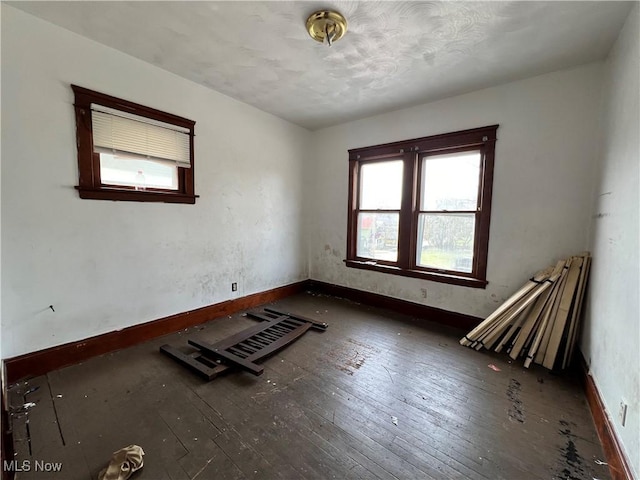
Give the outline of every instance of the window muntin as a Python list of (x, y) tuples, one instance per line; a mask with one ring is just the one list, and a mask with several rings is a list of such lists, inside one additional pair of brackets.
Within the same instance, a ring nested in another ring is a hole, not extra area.
[[(346, 266), (469, 286), (483, 288), (487, 284), (486, 275), (494, 154), (497, 125), (488, 127), (350, 150), (349, 210)], [(401, 173), (394, 176), (386, 172), (383, 180), (373, 182), (371, 173), (375, 168), (381, 172), (395, 162), (402, 163)]]
[(81, 198), (132, 201), (180, 203), (195, 204), (193, 156), (195, 122), (181, 117), (73, 85), (75, 99), (79, 177), (78, 188)]

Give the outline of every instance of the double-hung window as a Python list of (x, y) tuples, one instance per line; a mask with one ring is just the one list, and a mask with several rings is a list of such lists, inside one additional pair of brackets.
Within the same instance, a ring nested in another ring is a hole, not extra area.
[(348, 150), (350, 167), (348, 227), (347, 266), (468, 286), (482, 288), (487, 284), (486, 275), (495, 142), (498, 125), (357, 149)]
[(81, 198), (179, 203), (195, 203), (193, 163), (193, 142), (195, 122), (181, 117), (72, 85), (75, 97), (79, 176), (78, 190)]

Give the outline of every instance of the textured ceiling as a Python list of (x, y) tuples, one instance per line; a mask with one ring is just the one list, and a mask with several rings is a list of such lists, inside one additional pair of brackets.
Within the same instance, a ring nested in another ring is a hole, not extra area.
[[(62, 2), (10, 2), (15, 7), (307, 128), (314, 129), (342, 122), (604, 58), (615, 40), (631, 6), (631, 2), (458, 2), (393, 2), (389, 1), (335, 2)], [(348, 18), (349, 29), (344, 38), (330, 48), (309, 39), (303, 23), (311, 12), (326, 6), (335, 8)]]

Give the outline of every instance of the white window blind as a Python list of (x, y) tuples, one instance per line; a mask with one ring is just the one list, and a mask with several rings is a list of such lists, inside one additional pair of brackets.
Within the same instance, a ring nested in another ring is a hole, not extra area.
[(188, 129), (98, 105), (92, 104), (93, 145), (95, 153), (123, 154), (127, 156), (140, 157), (151, 160), (170, 162), (180, 167), (190, 168), (190, 133)]

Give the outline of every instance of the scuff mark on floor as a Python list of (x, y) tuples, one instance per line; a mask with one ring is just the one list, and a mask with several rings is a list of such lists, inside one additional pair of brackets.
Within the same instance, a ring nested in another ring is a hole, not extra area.
[(585, 477), (585, 473), (583, 467), (583, 461), (577, 450), (574, 440), (575, 436), (571, 431), (569, 422), (560, 419), (560, 423), (562, 427), (559, 431), (566, 443), (560, 450), (561, 456), (561, 465), (562, 469), (560, 472), (561, 478), (568, 480), (579, 480)]
[(520, 382), (513, 378), (510, 382), (506, 392), (507, 396), (511, 402), (511, 404), (508, 410), (508, 415), (510, 420), (519, 422), (520, 423), (524, 423), (525, 421), (524, 407), (520, 397), (521, 386)]
[(351, 338), (347, 338), (345, 343), (333, 348), (327, 352), (326, 360), (331, 363), (338, 369), (349, 375), (353, 375), (358, 370), (376, 353), (378, 353), (377, 349), (363, 342), (357, 341)]

